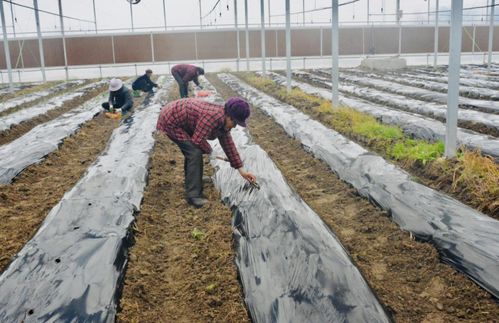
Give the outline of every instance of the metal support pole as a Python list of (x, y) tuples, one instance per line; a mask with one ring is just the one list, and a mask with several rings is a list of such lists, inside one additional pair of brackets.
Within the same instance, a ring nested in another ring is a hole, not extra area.
[(323, 54), (323, 28), (321, 25), (320, 30), (320, 55), (322, 58)]
[(38, 2), (37, 0), (33, 0), (34, 6), (35, 15), (37, 31), (38, 38), (39, 50), (40, 59), (42, 76), (44, 82), (46, 81), (45, 66), (44, 55), (42, 37), (41, 33), (39, 16), (38, 7)]
[(163, 0), (163, 13), (165, 32), (167, 29), (166, 13), (166, 0)]
[(10, 4), (11, 19), (12, 23), (13, 33), (14, 38), (16, 38), (15, 21), (15, 19), (13, 11), (13, 5), (11, 1)]
[(476, 25), (474, 24), (473, 23), (472, 40), (472, 65), (473, 63), (475, 51), (476, 35)]
[(268, 25), (270, 29), (271, 26), (271, 15), (270, 4), (270, 0), (268, 0), (267, 4), (268, 16)]
[(130, 15), (131, 19), (132, 33), (134, 30), (134, 26), (133, 15), (132, 2), (130, 2)]
[(400, 0), (397, 0), (396, 3), (396, 16), (398, 28), (398, 56), (402, 55), (401, 54), (401, 42), (402, 30), (400, 20), (401, 16), (400, 15)]
[(155, 63), (155, 59), (154, 42), (154, 37), (152, 32), (151, 31), (150, 36), (151, 50), (151, 54), (152, 62), (153, 64)]
[(290, 17), (290, 0), (286, 0), (285, 3), (286, 25), (286, 63), (287, 89), (288, 93), (291, 89), (291, 44)]
[(333, 108), (338, 106), (339, 102), (338, 88), (339, 76), (339, 64), (338, 60), (339, 52), (339, 25), (338, 4), (338, 0), (332, 0), (332, 52), (332, 88), (332, 104)]
[(8, 71), (9, 87), (12, 91), (13, 87), (12, 70), (12, 69), (10, 57), (10, 50), (7, 35), (7, 30), (5, 21), (4, 8), (4, 2), (0, 0), (0, 13), (2, 26), (3, 36), (3, 41), (5, 57), (7, 67)]
[(195, 59), (196, 61), (199, 60), (198, 51), (197, 33), (198, 32), (194, 32), (195, 49)]
[(59, 15), (61, 28), (61, 32), (63, 47), (63, 51), (65, 68), (65, 72), (66, 80), (70, 79), (69, 78), (68, 71), (67, 52), (66, 47), (66, 43), (64, 29), (63, 13), (61, 0), (58, 0), (59, 11)]
[(303, 11), (302, 16), (303, 26), (305, 26), (305, 0), (302, 0), (302, 7)]
[(249, 61), (250, 57), (249, 44), (249, 36), (248, 17), (248, 5), (247, 1), (249, 0), (245, 0), (245, 40), (246, 60), (246, 70), (248, 71), (250, 70)]
[(486, 15), (486, 21), (490, 21), (489, 16), (489, 9), (490, 3), (489, 5), (490, 0), (487, 0)]
[(490, 14), (489, 23), (488, 52), (488, 61), (487, 65), (489, 70), (490, 70), (492, 58), (493, 44), (494, 21), (495, 17), (494, 18), (495, 4), (495, 0), (491, 0)]
[(451, 21), (449, 54), (448, 81), (448, 93), (447, 104), (446, 125), (445, 148), (445, 157), (454, 157), (456, 154), (457, 120), (459, 100), (460, 59), (461, 52), (462, 32), (462, 18), (463, 0), (453, 0), (451, 7)]
[(428, 15), (427, 20), (428, 18), (428, 24), (430, 24), (430, 4), (431, 0), (427, 0), (428, 4)]
[(265, 26), (264, 22), (265, 18), (264, 13), (264, 0), (260, 0), (261, 18), (261, 44), (262, 64), (262, 72), (264, 76), (266, 73), (266, 64), (265, 59), (266, 61), (265, 44)]
[(439, 30), (438, 26), (439, 18), (439, 0), (436, 0), (436, 6), (435, 10), (436, 14), (435, 19), (434, 40), (434, 58), (433, 67), (436, 68), (438, 63), (438, 54), (439, 34)]
[(201, 0), (199, 0), (199, 12), (200, 26), (201, 30), (203, 28), (202, 17), (202, 13)]
[(367, 0), (367, 24), (369, 24), (370, 16), (370, 11), (369, 0)]
[(278, 38), (278, 30), (276, 29), (274, 30), (275, 34), (275, 51), (276, 55), (274, 56), (279, 57), (279, 53)]
[(116, 64), (115, 51), (114, 36), (115, 35), (111, 35), (111, 39), (112, 51), (113, 64)]
[(96, 35), (98, 31), (97, 26), (96, 11), (95, 0), (93, 0), (93, 5), (94, 21), (95, 29)]
[(234, 0), (234, 8), (235, 26), (236, 32), (237, 50), (237, 55), (236, 68), (238, 72), (240, 69), (240, 38), (238, 24), (238, 19), (237, 4), (237, 0)]

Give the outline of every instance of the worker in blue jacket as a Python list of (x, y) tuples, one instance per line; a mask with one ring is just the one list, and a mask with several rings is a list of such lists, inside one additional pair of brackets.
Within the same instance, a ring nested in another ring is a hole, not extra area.
[(153, 92), (152, 91), (154, 87), (158, 87), (158, 84), (154, 83), (150, 78), (152, 74), (153, 73), (151, 69), (146, 69), (145, 74), (136, 79), (132, 84), (132, 88), (134, 92), (134, 96), (139, 95), (141, 93), (137, 91), (149, 92)]
[(109, 87), (110, 92), (108, 102), (103, 102), (102, 106), (105, 110), (113, 112), (118, 109), (121, 109), (121, 113), (124, 114), (128, 112), (133, 106), (133, 100), (130, 91), (127, 87), (123, 85), (123, 83), (120, 79), (114, 78), (110, 80)]

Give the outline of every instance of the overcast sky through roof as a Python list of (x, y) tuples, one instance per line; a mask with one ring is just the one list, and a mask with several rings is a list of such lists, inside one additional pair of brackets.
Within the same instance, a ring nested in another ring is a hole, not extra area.
[[(97, 26), (98, 30), (111, 29), (131, 29), (130, 6), (126, 0), (95, 0), (97, 16)], [(168, 26), (199, 26), (199, 0), (165, 0), (166, 6), (166, 18)], [(137, 30), (164, 26), (163, 11), (163, 0), (141, 0), (139, 4), (133, 5), (134, 26)], [(430, 1), (430, 12), (435, 10), (435, 0), (401, 0), (401, 8), (404, 13), (402, 21), (406, 23), (422, 23), (427, 21), (428, 1)], [(234, 24), (234, 0), (221, 0), (215, 10), (202, 21), (211, 28)], [(92, 0), (62, 0), (64, 15), (90, 21), (94, 20)], [(386, 22), (395, 20), (396, 0), (370, 0), (370, 21)], [(364, 23), (367, 19), (367, 0), (362, 0), (340, 7), (340, 23)], [(16, 32), (36, 32), (33, 10), (13, 5)], [(270, 2), (271, 23), (284, 23), (284, 0), (265, 0), (265, 19), (268, 24), (268, 7)], [(40, 13), (41, 24), (43, 32), (56, 32), (60, 29), (59, 17), (44, 13)], [(305, 23), (328, 23), (331, 15), (331, 9), (305, 13)], [(74, 31), (95, 29), (93, 23), (68, 19), (64, 19), (65, 29)], [(250, 24), (260, 24), (260, 0), (248, 0)], [(331, 6), (331, 0), (305, 0), (305, 10), (311, 10)], [(40, 9), (56, 13), (58, 12), (58, 0), (38, 0)], [(475, 19), (478, 23), (488, 11), (484, 8), (466, 12), (465, 20)], [(8, 32), (12, 32), (11, 3), (4, 2), (6, 21)], [(202, 0), (202, 16), (206, 15), (214, 6), (218, 0)], [(464, 7), (483, 6), (487, 5), (488, 0), (464, 0)], [(241, 26), (244, 22), (244, 0), (238, 0), (238, 18)], [(291, 12), (299, 12), (303, 11), (302, 0), (291, 0)], [(440, 0), (440, 10), (450, 9), (451, 0)], [(33, 6), (33, 0), (12, 0), (12, 1), (29, 7)], [(303, 18), (302, 14), (292, 15), (292, 23), (301, 23)], [(448, 13), (443, 13), (441, 17), (443, 23), (449, 20)], [(433, 22), (434, 17), (433, 13), (429, 16)], [(341, 4), (350, 0), (340, 0)], [(420, 12), (420, 14), (410, 14), (414, 12)]]

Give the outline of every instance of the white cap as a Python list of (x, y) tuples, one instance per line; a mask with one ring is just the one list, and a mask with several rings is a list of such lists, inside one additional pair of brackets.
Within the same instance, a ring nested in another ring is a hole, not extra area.
[(116, 91), (120, 89), (122, 87), (123, 83), (120, 79), (114, 78), (110, 80), (109, 87), (109, 91)]

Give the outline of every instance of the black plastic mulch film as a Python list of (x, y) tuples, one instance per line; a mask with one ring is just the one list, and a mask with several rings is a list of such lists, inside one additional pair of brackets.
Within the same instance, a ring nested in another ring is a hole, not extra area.
[(389, 212), (393, 220), (404, 230), (412, 232), (420, 239), (432, 242), (440, 252), (442, 260), (463, 272), (497, 298), (499, 294), (499, 221), (486, 216), (450, 197), (411, 180), (408, 174), (381, 158), (307, 116), (291, 106), (283, 103), (253, 88), (234, 76), (226, 74), (218, 74), (222, 81), (280, 124), (290, 136), (300, 140), (305, 149), (327, 163), (340, 178), (354, 187), (360, 194)]
[[(359, 75), (367, 74), (368, 77), (373, 77), (406, 85), (443, 93), (447, 93), (448, 85), (443, 83), (437, 82), (434, 80), (428, 79), (421, 79), (410, 74), (406, 74), (403, 70), (401, 73), (393, 72), (388, 72), (381, 74), (374, 71), (371, 73), (366, 73), (366, 71), (359, 69), (350, 69), (348, 70)], [(499, 94), (494, 90), (486, 88), (477, 87), (477, 85), (466, 85), (460, 84), (459, 91), (460, 96), (466, 97), (471, 99), (475, 99), (495, 101), (499, 101)]]
[(72, 87), (81, 85), (87, 81), (84, 80), (74, 80), (58, 84), (48, 89), (43, 90), (36, 92), (13, 98), (4, 102), (0, 102), (0, 113), (7, 110), (32, 101), (43, 98), (50, 95), (60, 91), (63, 91)]
[[(214, 158), (225, 154), (216, 140), (211, 143), (214, 150), (211, 156), (211, 162), (215, 169), (214, 179), (216, 187), (220, 190), (223, 201), (232, 208), (234, 214), (233, 227), (237, 255), (236, 262), (243, 287), (247, 306), (254, 322), (390, 322), (390, 319), (339, 241), (313, 210), (290, 188), (282, 175), (265, 151), (251, 142), (249, 134), (239, 126), (231, 131), (246, 168), (256, 174), (261, 188), (259, 190), (251, 186), (227, 163)], [(213, 101), (223, 104), (223, 100), (217, 96)], [(205, 88), (215, 90), (208, 83), (204, 82)]]
[(35, 127), (27, 133), (13, 141), (7, 144), (0, 146), (0, 185), (9, 183), (20, 173), (27, 167), (40, 161), (51, 152), (56, 150), (63, 140), (74, 133), (86, 122), (90, 120), (102, 111), (101, 103), (107, 99), (107, 93), (99, 96), (84, 103), (80, 106), (67, 112), (53, 120), (39, 125)]
[[(447, 100), (447, 94), (436, 92), (421, 88), (399, 84), (395, 82), (376, 78), (379, 75), (371, 73), (360, 76), (352, 71), (346, 70), (340, 73), (339, 78), (341, 81), (354, 83), (366, 86), (370, 86), (375, 88), (410, 97), (426, 101), (435, 102), (446, 104)], [(460, 96), (459, 99), (459, 107), (482, 111), (489, 113), (499, 114), (499, 102), (467, 98)], [(327, 75), (328, 75), (330, 71), (324, 70), (318, 71)]]
[(0, 132), (7, 130), (16, 125), (24, 121), (26, 121), (53, 110), (64, 106), (66, 102), (81, 97), (90, 92), (106, 84), (109, 80), (101, 80), (73, 90), (71, 92), (60, 95), (42, 103), (34, 105), (34, 106), (17, 111), (0, 118)]
[[(360, 99), (339, 95), (340, 103), (359, 111), (372, 115), (378, 120), (386, 124), (398, 125), (407, 135), (430, 141), (445, 140), (445, 126), (442, 122), (416, 114), (402, 111), (395, 109), (388, 109), (381, 105)], [(497, 138), (482, 134), (467, 129), (457, 128), (457, 140), (459, 145), (463, 145), (472, 150), (479, 150), (483, 153), (499, 160), (499, 141)], [(323, 88), (318, 88), (309, 84), (292, 80), (292, 86), (296, 86), (305, 92), (311, 94), (330, 100), (332, 96), (331, 91)], [(385, 99), (390, 99), (390, 93), (380, 93), (375, 96), (371, 96), (371, 89), (361, 88), (355, 85), (340, 85), (340, 92), (344, 92), (346, 87), (354, 89), (356, 93), (363, 93), (374, 101), (381, 96)], [(321, 83), (327, 86), (331, 86), (331, 83), (327, 81), (322, 77), (304, 72), (294, 72), (293, 75), (308, 80)], [(499, 128), (499, 115), (488, 114), (477, 111), (465, 110), (465, 112), (484, 115), (480, 121), (490, 120), (496, 122), (495, 127)], [(269, 76), (276, 82), (281, 85), (285, 84), (286, 80), (283, 76), (273, 73), (269, 73)], [(402, 99), (396, 101), (406, 104), (411, 104), (410, 99), (406, 98), (404, 103)], [(423, 108), (427, 103), (423, 102), (417, 106)], [(476, 119), (472, 122), (479, 123)]]
[(88, 170), (80, 180), (51, 211), (36, 234), (17, 255), (15, 259), (0, 277), (0, 322), (114, 322), (117, 302), (121, 291), (127, 252), (131, 237), (129, 229), (136, 213), (139, 209), (147, 179), (149, 156), (154, 144), (153, 134), (161, 107), (159, 100), (161, 95), (166, 93), (173, 79), (169, 79), (149, 105), (137, 108), (135, 113), (122, 121), (121, 125), (113, 132), (106, 150)]
[[(446, 84), (448, 83), (448, 75), (442, 73), (432, 67), (426, 68), (418, 67), (420, 68), (412, 67), (405, 70), (400, 74), (396, 70), (393, 75), (398, 75), (411, 78), (416, 78), (420, 80), (426, 80)], [(474, 88), (478, 87), (482, 89), (497, 90), (499, 89), (499, 82), (493, 80), (484, 75), (474, 74), (468, 74), (465, 70), (461, 70), (460, 79), (460, 85), (474, 87)]]
[[(342, 82), (339, 85), (339, 91), (347, 95), (360, 98), (399, 110), (403, 110), (414, 113), (440, 119), (445, 121), (447, 107), (446, 103), (430, 102), (412, 98), (402, 95), (390, 93), (390, 89), (379, 90), (371, 87), (361, 85), (357, 83)], [(468, 122), (474, 124), (481, 125), (486, 128), (499, 132), (499, 115), (475, 110), (465, 109), (459, 109), (458, 120), (461, 122)], [(331, 86), (331, 79), (314, 74), (298, 71), (294, 71), (293, 75), (306, 80), (311, 80), (322, 84), (329, 87)]]

